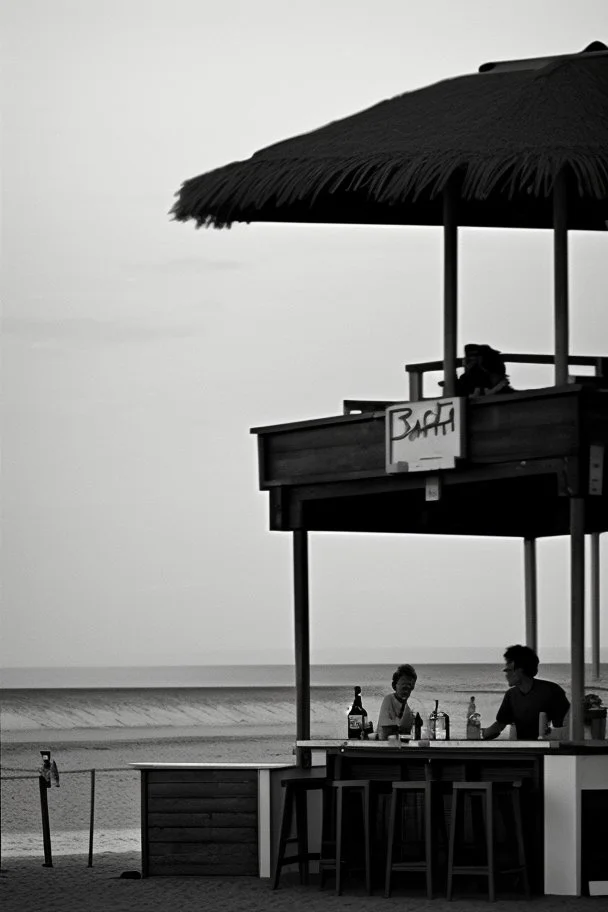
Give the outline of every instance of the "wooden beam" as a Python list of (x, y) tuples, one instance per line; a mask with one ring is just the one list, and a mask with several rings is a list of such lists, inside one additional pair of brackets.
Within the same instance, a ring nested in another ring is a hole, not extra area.
[(590, 596), (591, 606), (591, 641), (592, 675), (594, 680), (599, 680), (600, 676), (600, 533), (592, 533), (591, 538), (591, 553), (590, 558), (591, 586)]
[(585, 683), (584, 651), (585, 647), (584, 631), (585, 627), (585, 500), (579, 497), (571, 497), (570, 502), (571, 579), (571, 736), (573, 740), (584, 740), (583, 706)]
[(536, 538), (524, 538), (524, 545), (525, 600), (525, 627), (526, 645), (538, 653), (537, 595), (536, 548)]
[(555, 385), (559, 386), (568, 383), (569, 327), (568, 287), (568, 240), (567, 217), (567, 187), (565, 171), (561, 170), (556, 177), (553, 190), (554, 259), (554, 316), (555, 338)]
[[(309, 594), (308, 571), (308, 540), (306, 530), (296, 529), (293, 533), (294, 599), (295, 665), (296, 673), (296, 737), (298, 741), (310, 739), (310, 659), (309, 636)], [(298, 766), (306, 767), (310, 765), (310, 752), (297, 749), (296, 762)]]
[(457, 245), (458, 233), (456, 215), (456, 194), (454, 184), (450, 183), (445, 188), (443, 194), (444, 254), (444, 336), (443, 354), (444, 380), (443, 395), (448, 396), (454, 396), (456, 387), (457, 337), (457, 320), (458, 256)]

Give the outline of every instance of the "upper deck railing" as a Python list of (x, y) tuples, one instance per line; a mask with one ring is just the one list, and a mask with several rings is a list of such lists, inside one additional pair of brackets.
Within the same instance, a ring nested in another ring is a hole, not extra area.
[[(428, 372), (442, 371), (444, 367), (443, 360), (405, 364), (405, 369), (409, 376), (409, 401), (418, 401), (424, 398), (423, 390), (424, 374)], [(569, 355), (568, 360), (569, 366), (591, 367), (595, 372), (589, 377), (570, 377), (571, 382), (584, 381), (595, 378), (608, 378), (608, 356), (585, 356)], [(344, 400), (343, 405), (344, 415), (354, 412), (383, 410), (399, 400)], [(501, 353), (503, 360), (507, 363), (535, 364), (544, 365), (555, 364), (555, 355), (533, 354)], [(463, 367), (463, 358), (456, 358), (456, 367)]]

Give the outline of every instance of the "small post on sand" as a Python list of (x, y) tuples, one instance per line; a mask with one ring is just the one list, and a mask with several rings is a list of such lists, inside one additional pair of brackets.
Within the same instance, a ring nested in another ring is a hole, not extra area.
[[(44, 856), (43, 867), (53, 867), (49, 816), (47, 792), (50, 785), (50, 774), (48, 778), (46, 774), (47, 766), (47, 759), (43, 753), (43, 765), (39, 777), (39, 786), (41, 810)], [(48, 756), (48, 769), (50, 772), (50, 753)]]
[(95, 769), (91, 769), (90, 774), (91, 774), (90, 783), (90, 819), (89, 842), (88, 863), (88, 867), (93, 867), (93, 850), (94, 828), (95, 793)]

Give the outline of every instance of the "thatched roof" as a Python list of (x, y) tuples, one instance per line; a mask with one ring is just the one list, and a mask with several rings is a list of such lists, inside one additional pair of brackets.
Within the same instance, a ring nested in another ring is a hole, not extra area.
[(547, 59), (483, 65), (477, 73), (447, 80), (396, 97), (314, 131), (268, 146), (245, 161), (236, 162), (184, 182), (173, 210), (175, 219), (220, 228), (236, 221), (315, 222), (386, 224), (440, 224), (442, 220), (441, 190), (452, 180), (460, 197), (459, 224), (534, 227), (551, 226), (551, 191), (556, 174), (564, 167), (569, 179), (569, 227), (605, 230), (608, 217), (608, 49), (597, 41), (582, 53)]

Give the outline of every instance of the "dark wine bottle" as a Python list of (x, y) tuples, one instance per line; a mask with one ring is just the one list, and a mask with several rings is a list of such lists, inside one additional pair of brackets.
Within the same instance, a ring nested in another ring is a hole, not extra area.
[(414, 721), (414, 740), (421, 740), (422, 723), (423, 725), (422, 719), (419, 713), (417, 711)]
[(361, 694), (361, 686), (355, 686), (354, 691), (354, 700), (348, 714), (348, 739), (362, 739), (366, 736), (367, 714), (362, 705)]

